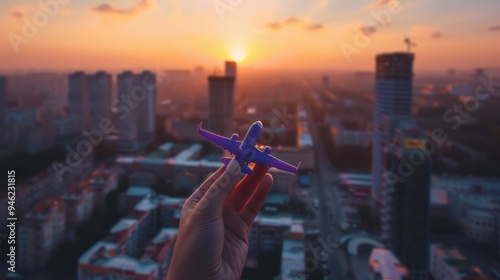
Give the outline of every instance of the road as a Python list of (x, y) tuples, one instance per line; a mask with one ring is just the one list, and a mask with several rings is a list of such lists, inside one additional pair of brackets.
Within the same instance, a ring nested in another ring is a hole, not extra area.
[[(339, 225), (341, 221), (341, 207), (338, 196), (336, 193), (338, 187), (335, 182), (337, 175), (334, 168), (331, 165), (327, 157), (325, 149), (319, 138), (317, 124), (312, 120), (311, 113), (308, 112), (308, 124), (309, 130), (313, 139), (313, 143), (315, 148), (315, 167), (312, 179), (312, 187), (319, 201), (319, 220), (320, 238), (327, 243), (331, 240), (339, 241), (342, 235)], [(336, 249), (331, 253), (326, 261), (328, 267), (330, 271), (329, 275), (325, 275), (331, 280), (340, 280), (349, 279), (347, 273), (349, 266), (343, 251), (340, 249)]]

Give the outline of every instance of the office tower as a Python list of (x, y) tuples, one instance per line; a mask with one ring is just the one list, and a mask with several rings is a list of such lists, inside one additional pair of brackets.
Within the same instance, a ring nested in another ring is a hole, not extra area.
[(99, 128), (99, 123), (105, 118), (111, 119), (112, 115), (111, 107), (112, 99), (112, 75), (100, 70), (100, 72), (88, 76), (89, 112), (89, 123), (92, 128)]
[(68, 79), (69, 87), (68, 100), (69, 110), (69, 114), (77, 117), (80, 121), (81, 127), (77, 128), (80, 129), (87, 128), (89, 125), (88, 94), (88, 90), (87, 75), (83, 71), (79, 71), (69, 75)]
[(138, 95), (140, 100), (138, 102), (137, 113), (138, 111), (138, 136), (140, 141), (148, 143), (152, 142), (155, 138), (156, 124), (156, 77), (151, 71), (145, 71), (142, 73), (137, 75), (137, 85), (139, 88), (138, 92), (141, 94), (147, 93), (143, 101), (143, 97)]
[(431, 178), (431, 161), (426, 149), (426, 133), (418, 129), (397, 129), (392, 143), (387, 147), (385, 181), (386, 185), (383, 193), (382, 218), (382, 237), (388, 248), (394, 252), (398, 258), (408, 269), (411, 280), (428, 280), (430, 208), (429, 202)]
[(379, 203), (381, 194), (381, 186), (383, 167), (382, 163), (384, 135), (382, 129), (382, 118), (384, 114), (389, 117), (400, 116), (410, 116), (412, 107), (413, 66), (414, 54), (410, 53), (391, 53), (387, 54), (381, 54), (376, 57), (376, 89), (374, 119), (374, 134), (373, 149), (372, 172), (373, 179), (372, 190), (372, 197)]
[(234, 61), (225, 61), (225, 76), (228, 77), (232, 77), (236, 78), (237, 76), (237, 63)]
[(1, 77), (0, 75), (0, 127), (4, 122), (5, 116), (7, 109), (7, 82), (5, 77)]
[(137, 76), (130, 71), (125, 71), (118, 75), (118, 89), (117, 96), (118, 100), (117, 105), (117, 121), (119, 144), (118, 149), (122, 151), (134, 151), (138, 149), (138, 117), (137, 103), (138, 98), (134, 98), (132, 91), (137, 83)]
[(232, 122), (233, 124), (234, 104), (234, 88), (235, 78), (231, 77), (209, 76), (209, 115), (208, 126), (209, 130), (220, 135), (229, 136), (233, 133)]
[(243, 92), (238, 92), (237, 89), (237, 63), (234, 61), (225, 61), (225, 76), (234, 78), (234, 98), (233, 96), (235, 106), (234, 110), (244, 112), (247, 110), (248, 102), (246, 94)]
[(322, 81), (323, 87), (324, 89), (328, 89), (329, 87), (329, 77), (327, 76), (323, 76)]

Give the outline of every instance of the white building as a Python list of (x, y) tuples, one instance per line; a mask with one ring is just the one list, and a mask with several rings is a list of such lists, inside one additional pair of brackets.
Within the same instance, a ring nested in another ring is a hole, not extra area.
[[(125, 279), (161, 280), (166, 279), (173, 250), (171, 244), (173, 237), (177, 234), (178, 228), (165, 227), (161, 224), (165, 221), (159, 219), (161, 209), (165, 204), (182, 206), (180, 201), (163, 196), (148, 195), (135, 205), (128, 215), (113, 226), (105, 240), (98, 242), (80, 257), (78, 264), (78, 279), (83, 280), (106, 279), (104, 280)], [(161, 217), (165, 219), (167, 212), (161, 212)]]
[(435, 244), (431, 246), (431, 250), (430, 271), (434, 279), (445, 280), (467, 280), (465, 279), (483, 280), (487, 279), (479, 268), (473, 265), (455, 248), (446, 248), (440, 245)]
[(281, 258), (281, 279), (292, 279), (303, 280), (307, 279), (305, 264), (306, 255), (305, 253), (304, 234), (304, 230), (302, 221), (293, 221), (288, 235), (286, 235), (283, 241), (282, 255)]
[(409, 280), (409, 274), (407, 268), (401, 264), (391, 251), (381, 248), (374, 248), (371, 254), (369, 259), (370, 273), (368, 277), (369, 280)]

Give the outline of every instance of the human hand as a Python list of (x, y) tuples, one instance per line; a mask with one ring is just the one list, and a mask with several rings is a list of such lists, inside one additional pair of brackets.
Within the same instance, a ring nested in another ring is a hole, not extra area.
[(241, 174), (240, 166), (234, 158), (227, 166), (223, 166), (211, 176), (188, 198), (183, 207), (178, 236), (168, 274), (167, 280), (201, 279), (200, 280), (240, 279), (248, 252), (248, 238), (253, 222), (272, 186), (272, 176), (266, 173), (270, 167), (257, 165), (253, 168), (253, 174), (247, 175), (240, 182)]

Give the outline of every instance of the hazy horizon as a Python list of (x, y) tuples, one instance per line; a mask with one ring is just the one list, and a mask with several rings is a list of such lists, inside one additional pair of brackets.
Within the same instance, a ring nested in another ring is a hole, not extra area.
[(497, 50), (500, 45), (500, 22), (498, 18), (498, 4), (496, 0), (466, 1), (418, 1), (360, 0), (345, 2), (323, 0), (307, 1), (232, 1), (232, 6), (223, 1), (134, 0), (118, 1), (94, 0), (83, 2), (61, 1), (56, 8), (45, 9), (36, 1), (23, 0), (0, 2), (0, 32), (5, 35), (0, 44), (1, 70), (32, 69), (68, 69), (68, 61), (72, 64), (71, 69), (125, 69), (158, 65), (168, 68), (192, 68), (194, 64), (212, 67), (230, 58), (241, 62), (240, 67), (287, 69), (327, 69), (373, 71), (375, 54), (406, 50), (405, 39), (407, 35), (418, 45), (411, 50), (416, 53), (415, 72), (428, 71), (440, 72), (452, 68), (459, 70), (466, 69), (500, 67)]

